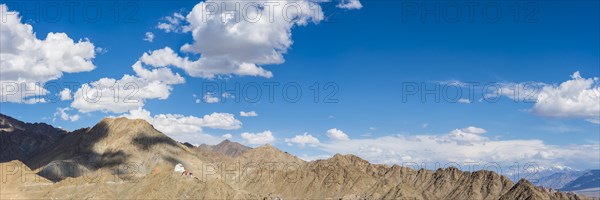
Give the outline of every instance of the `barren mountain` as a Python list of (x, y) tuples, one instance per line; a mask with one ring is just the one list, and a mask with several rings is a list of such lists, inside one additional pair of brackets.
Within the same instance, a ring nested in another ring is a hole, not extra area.
[(68, 134), (55, 143), (26, 162), (32, 168), (43, 168), (41, 175), (55, 181), (64, 179), (66, 177), (76, 177), (88, 172), (102, 169), (116, 173), (124, 173), (147, 174), (155, 170), (161, 170), (172, 169), (175, 164), (181, 163), (185, 166), (199, 165), (199, 161), (192, 151), (186, 147), (153, 128), (150, 124), (143, 120), (131, 120), (124, 118), (106, 118), (92, 128), (81, 129)]
[(25, 161), (33, 155), (38, 152), (59, 140), (66, 132), (65, 130), (55, 128), (47, 124), (41, 123), (25, 123), (0, 113), (0, 162), (5, 162), (13, 160), (18, 160)]
[(209, 145), (203, 144), (198, 147), (198, 148), (212, 151), (228, 156), (232, 157), (236, 157), (243, 153), (252, 148), (243, 145), (239, 143), (231, 141), (227, 139), (216, 145)]
[(569, 183), (575, 180), (586, 173), (586, 171), (561, 171), (563, 172), (558, 172), (550, 174), (546, 176), (531, 177), (533, 178), (528, 177), (528, 180), (532, 180), (536, 185), (542, 186), (550, 188), (558, 189), (562, 188)]
[(524, 199), (580, 199), (580, 197), (572, 193), (565, 193), (552, 189), (534, 186), (534, 185), (525, 179), (521, 179), (518, 183), (513, 186), (509, 191), (501, 196), (500, 200)]
[[(42, 180), (34, 183), (3, 185), (2, 198), (65, 198), (80, 199), (97, 198), (120, 199), (203, 199), (232, 199), (286, 198), (297, 199), (492, 199), (581, 199), (576, 195), (535, 187), (525, 180), (515, 184), (507, 178), (490, 171), (464, 172), (452, 167), (433, 171), (423, 169), (415, 170), (407, 167), (372, 164), (354, 155), (336, 155), (328, 159), (307, 162), (269, 145), (241, 151), (239, 146), (225, 140), (219, 148), (211, 146), (210, 150), (239, 156), (232, 157), (223, 153), (215, 153), (208, 157), (187, 146), (173, 140), (155, 129), (144, 120), (114, 119), (106, 118), (92, 128), (81, 129), (68, 134), (26, 162), (33, 170), (28, 173), (10, 173), (10, 178), (13, 182), (29, 174)], [(184, 175), (180, 172), (174, 172), (174, 166), (180, 163), (184, 165), (186, 171), (194, 175)], [(3, 169), (12, 163), (2, 163)], [(50, 183), (45, 178), (55, 182)]]
[(600, 170), (589, 170), (576, 179), (566, 184), (561, 190), (570, 191), (580, 190), (594, 188), (600, 188)]

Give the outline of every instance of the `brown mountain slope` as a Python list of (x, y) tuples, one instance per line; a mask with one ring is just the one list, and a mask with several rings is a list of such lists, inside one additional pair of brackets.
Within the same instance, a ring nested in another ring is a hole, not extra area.
[[(279, 197), (296, 199), (301, 198), (319, 199), (324, 198), (408, 199), (497, 199), (511, 188), (512, 182), (507, 178), (490, 171), (462, 172), (455, 168), (440, 169), (434, 172), (426, 170), (420, 170), (416, 171), (405, 167), (372, 164), (358, 157), (351, 155), (336, 155), (329, 159), (316, 161), (307, 163), (303, 162), (296, 162), (294, 158), (286, 158), (285, 153), (278, 153), (281, 155), (271, 157), (278, 158), (275, 170), (266, 167), (261, 169), (260, 173), (250, 170), (253, 175), (249, 178), (242, 174), (239, 182), (231, 183), (237, 188), (263, 195), (274, 194)], [(266, 148), (256, 148), (254, 155), (267, 154), (277, 152)], [(242, 172), (249, 171), (243, 168)], [(260, 177), (257, 181), (254, 177)], [(240, 157), (246, 156), (243, 153)]]
[[(56, 182), (24, 185), (16, 184), (4, 187), (11, 198), (63, 198), (80, 199), (95, 198), (118, 199), (226, 199), (257, 199), (265, 197), (282, 197), (288, 199), (486, 199), (581, 199), (577, 195), (538, 188), (525, 181), (514, 184), (507, 178), (490, 171), (464, 172), (454, 168), (448, 168), (432, 171), (423, 169), (417, 170), (396, 165), (390, 166), (370, 163), (354, 155), (336, 155), (328, 159), (306, 162), (294, 156), (268, 145), (247, 150), (234, 158), (219, 153), (208, 159), (199, 154), (193, 149), (175, 141), (155, 129), (144, 120), (131, 120), (123, 118), (112, 119), (106, 118), (92, 128), (82, 129), (69, 133), (27, 162), (27, 166), (38, 166), (28, 175), (40, 175)], [(187, 170), (194, 173), (195, 177), (185, 176), (172, 170), (176, 163), (182, 163)], [(19, 180), (23, 174), (12, 174), (12, 180)]]
[(198, 147), (198, 148), (215, 152), (228, 156), (232, 157), (236, 157), (248, 150), (252, 149), (239, 143), (231, 141), (227, 139), (216, 145), (209, 145), (203, 144)]
[(522, 178), (518, 183), (513, 186), (509, 191), (501, 196), (499, 200), (523, 199), (564, 199), (575, 200), (582, 199), (581, 197), (573, 194), (574, 193), (569, 193), (559, 192), (555, 190), (546, 188), (538, 187), (535, 186), (530, 182)]
[(0, 162), (5, 162), (13, 160), (19, 160), (24, 161), (28, 159), (33, 155), (49, 146), (59, 140), (67, 132), (43, 123), (26, 123), (0, 113)]
[(164, 170), (173, 168), (178, 162), (189, 168), (200, 168), (200, 161), (189, 148), (177, 142), (155, 129), (150, 124), (143, 120), (131, 120), (124, 118), (106, 118), (92, 128), (82, 129), (72, 132), (51, 146), (46, 151), (39, 154), (26, 162), (31, 168), (45, 168), (40, 175), (55, 181), (61, 180), (67, 177), (76, 177), (85, 173), (102, 169), (112, 173), (132, 173), (143, 175), (158, 169)]

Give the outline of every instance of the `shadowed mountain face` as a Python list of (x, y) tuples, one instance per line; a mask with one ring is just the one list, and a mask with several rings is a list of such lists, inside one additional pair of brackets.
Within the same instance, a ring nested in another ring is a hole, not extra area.
[(600, 188), (600, 170), (590, 170), (585, 173), (576, 179), (570, 182), (560, 189), (566, 191), (571, 191), (587, 189), (592, 188)]
[(552, 172), (544, 174), (540, 173), (541, 174), (540, 176), (532, 177), (528, 177), (528, 181), (529, 180), (537, 185), (546, 187), (550, 188), (559, 189), (563, 187), (567, 184), (576, 179), (586, 173), (584, 172), (586, 171), (571, 171), (565, 170), (567, 171), (553, 172)]
[(55, 128), (47, 124), (41, 123), (25, 123), (0, 113), (0, 162), (5, 162), (13, 160), (19, 160), (24, 161), (28, 159), (33, 155), (38, 152), (53, 144), (65, 135), (66, 131)]
[[(24, 170), (43, 182), (31, 182), (19, 172), (7, 173), (9, 183), (2, 186), (2, 198), (74, 198), (78, 199), (97, 198), (122, 199), (199, 199), (203, 198), (216, 199), (234, 198), (238, 199), (289, 198), (328, 199), (478, 199), (581, 199), (578, 195), (536, 187), (527, 181), (522, 180), (515, 184), (506, 177), (489, 171), (464, 172), (454, 168), (440, 169), (433, 171), (423, 169), (415, 170), (407, 167), (372, 164), (354, 155), (336, 155), (329, 159), (307, 162), (269, 145), (251, 148), (227, 140), (217, 145), (196, 148), (177, 142), (155, 129), (145, 121), (122, 118), (111, 119), (107, 118), (91, 128), (82, 129), (66, 134), (27, 161)], [(182, 163), (187, 172), (193, 172), (193, 177), (174, 172), (174, 166)], [(1, 163), (2, 169), (23, 165), (17, 161)], [(197, 153), (200, 151), (213, 152), (209, 154)]]
[(68, 134), (42, 152), (29, 159), (26, 164), (33, 169), (42, 168), (42, 172), (37, 174), (53, 181), (60, 181), (67, 177), (77, 177), (88, 172), (102, 169), (107, 170), (111, 173), (134, 173), (138, 175), (146, 174), (157, 167), (163, 169), (180, 163), (187, 164), (183, 159), (193, 161), (197, 160), (191, 151), (186, 147), (158, 131), (151, 125), (143, 120), (131, 120), (124, 118), (106, 118), (92, 128), (81, 129)]
[(232, 157), (236, 157), (248, 150), (252, 149), (239, 143), (231, 141), (227, 139), (216, 145), (209, 145), (203, 144), (198, 147), (198, 148), (208, 150)]
[(580, 194), (587, 195), (585, 196), (600, 198), (600, 170), (596, 169), (583, 171), (570, 169), (552, 169), (544, 171), (537, 172), (534, 176), (527, 177), (527, 179), (536, 185), (541, 186), (548, 188), (558, 189), (561, 191), (569, 191)]

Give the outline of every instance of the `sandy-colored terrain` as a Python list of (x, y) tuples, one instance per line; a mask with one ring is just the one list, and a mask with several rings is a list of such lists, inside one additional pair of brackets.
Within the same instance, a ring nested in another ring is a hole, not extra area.
[[(230, 141), (214, 146), (206, 145), (200, 148), (178, 143), (155, 129), (145, 121), (122, 118), (112, 119), (106, 118), (92, 128), (78, 130), (67, 134), (58, 141), (26, 161), (14, 161), (2, 163), (1, 199), (169, 199), (313, 199), (525, 199), (582, 199), (577, 195), (536, 187), (524, 179), (515, 184), (507, 178), (490, 171), (463, 172), (455, 168), (439, 169), (435, 171), (413, 169), (396, 165), (392, 166), (373, 164), (353, 155), (336, 155), (329, 159), (307, 162), (269, 145), (251, 149)], [(173, 169), (179, 162), (193, 175), (183, 175)]]

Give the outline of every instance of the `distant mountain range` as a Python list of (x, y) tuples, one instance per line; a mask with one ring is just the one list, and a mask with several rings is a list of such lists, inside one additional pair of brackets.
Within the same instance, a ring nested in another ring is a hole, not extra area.
[(534, 171), (536, 172), (527, 173), (524, 177), (535, 185), (556, 189), (562, 191), (570, 191), (587, 195), (593, 197), (600, 197), (600, 169), (582, 170), (577, 170), (566, 167), (552, 167), (554, 168), (541, 169)]
[[(198, 147), (177, 142), (159, 131), (145, 121), (122, 118), (107, 118), (90, 128), (84, 128), (69, 133), (44, 124), (27, 124), (1, 114), (2, 138), (1, 144), (3, 156), (2, 169), (15, 169), (6, 173), (0, 188), (0, 199), (24, 198), (29, 199), (50, 199), (59, 198), (82, 199), (94, 198), (111, 199), (323, 199), (517, 199), (585, 199), (579, 195), (536, 186), (524, 179), (514, 183), (508, 178), (491, 171), (464, 172), (454, 168), (442, 168), (432, 171), (423, 169), (417, 170), (397, 165), (372, 164), (356, 156), (335, 154), (332, 158), (307, 162), (269, 145), (253, 148), (227, 140), (217, 145), (202, 145)], [(578, 184), (564, 186), (576, 188), (589, 186), (588, 179), (581, 179)], [(174, 166), (182, 163), (186, 173), (174, 172)], [(598, 174), (591, 173), (585, 177), (594, 177)], [(43, 145), (32, 146), (30, 142)]]
[(592, 188), (600, 188), (600, 170), (588, 170), (583, 174), (576, 179), (564, 185), (561, 189), (562, 190), (567, 191), (571, 191), (582, 190)]

